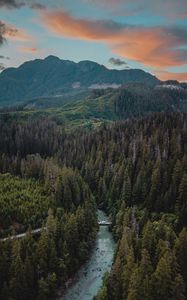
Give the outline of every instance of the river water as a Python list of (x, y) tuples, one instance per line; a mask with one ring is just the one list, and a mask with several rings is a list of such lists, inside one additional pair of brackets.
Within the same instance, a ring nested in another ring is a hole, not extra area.
[[(89, 259), (80, 269), (74, 277), (72, 285), (68, 288), (63, 296), (58, 299), (65, 300), (92, 300), (93, 298), (98, 292), (102, 284), (102, 278), (106, 271), (110, 271), (112, 265), (115, 245), (111, 234), (108, 229), (108, 226), (100, 226), (99, 231), (97, 235), (96, 241)], [(98, 210), (98, 221), (106, 221), (107, 219), (106, 215), (102, 211)]]

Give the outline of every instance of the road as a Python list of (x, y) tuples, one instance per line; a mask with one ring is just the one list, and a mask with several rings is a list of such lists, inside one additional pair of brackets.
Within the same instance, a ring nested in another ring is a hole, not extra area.
[[(22, 238), (26, 236), (27, 232), (23, 233), (17, 235), (13, 235), (5, 238), (0, 239), (0, 241), (4, 241), (3, 242), (8, 240), (12, 240)], [(45, 230), (48, 228), (46, 227), (41, 227), (43, 228), (39, 228), (31, 231), (32, 235), (34, 235), (40, 233), (43, 229)]]
[[(9, 236), (5, 238), (0, 239), (0, 241), (4, 241), (2, 242), (9, 240), (19, 239), (25, 237), (27, 233), (28, 232), (25, 232), (20, 234)], [(107, 226), (112, 225), (110, 224), (112, 223), (107, 220), (102, 221), (104, 220), (100, 221), (98, 221), (98, 224), (101, 226)], [(39, 228), (31, 231), (32, 234), (34, 235), (40, 233), (43, 229), (45, 230), (48, 228), (46, 227), (42, 228)]]

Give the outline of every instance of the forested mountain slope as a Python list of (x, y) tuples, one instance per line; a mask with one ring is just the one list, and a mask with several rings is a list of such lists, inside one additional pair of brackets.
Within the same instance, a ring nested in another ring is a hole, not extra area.
[[(21, 242), (12, 244), (8, 242), (0, 247), (1, 254), (0, 269), (5, 271), (1, 272), (1, 299), (7, 299), (11, 296), (15, 299), (29, 299), (30, 288), (41, 297), (50, 298), (51, 294), (59, 283), (60, 275), (64, 282), (84, 260), (88, 252), (96, 230), (94, 201), (111, 215), (112, 223), (112, 230), (117, 243), (117, 250), (113, 267), (111, 273), (106, 276), (103, 287), (96, 299), (103, 300), (140, 300), (144, 299), (153, 300), (187, 300), (186, 288), (187, 284), (186, 264), (187, 250), (187, 189), (186, 124), (187, 120), (186, 113), (158, 113), (142, 118), (116, 122), (90, 131), (79, 128), (73, 132), (67, 134), (62, 125), (54, 120), (43, 118), (36, 119), (22, 120), (6, 115), (1, 116), (0, 129), (0, 171), (4, 173), (8, 172), (21, 178), (33, 178), (51, 186), (57, 207), (54, 211), (54, 218), (49, 214), (50, 232), (42, 234), (41, 238), (31, 241), (29, 235)], [(28, 245), (32, 245), (36, 251), (27, 253)], [(14, 276), (19, 268), (19, 277)], [(31, 278), (25, 275), (35, 274)]]
[(155, 112), (162, 112), (187, 111), (187, 90), (179, 85), (174, 89), (170, 86), (159, 85), (153, 87), (143, 84), (129, 84), (120, 89), (112, 90), (97, 90), (92, 92), (86, 99), (70, 104), (66, 104), (61, 108), (52, 112), (60, 119), (64, 120), (67, 125), (69, 121), (71, 125), (75, 121), (80, 124), (90, 126), (103, 121), (110, 121), (123, 120), (131, 118), (139, 118)]
[(52, 100), (58, 98), (63, 100), (63, 96), (67, 95), (70, 97), (83, 92), (84, 91), (89, 91), (90, 89), (101, 88), (109, 86), (117, 87), (125, 83), (134, 82), (138, 82), (152, 84), (158, 84), (159, 80), (150, 74), (138, 69), (122, 70), (110, 70), (103, 66), (91, 61), (82, 61), (78, 63), (66, 60), (62, 60), (54, 56), (50, 56), (43, 60), (39, 59), (25, 63), (18, 68), (9, 68), (3, 71), (0, 75), (0, 105), (11, 105), (17, 102), (23, 102), (38, 97), (42, 97), (51, 96)]
[(91, 92), (86, 98), (85, 96), (80, 100), (73, 98), (68, 98), (63, 102), (49, 98), (34, 100), (16, 107), (2, 108), (1, 110), (1, 114), (11, 113), (11, 116), (20, 119), (27, 120), (30, 118), (49, 117), (58, 122), (65, 125), (66, 129), (71, 131), (75, 129), (79, 126), (87, 128), (93, 128), (97, 127), (103, 123), (120, 120), (125, 120), (131, 118), (140, 118), (155, 112), (187, 112), (187, 90), (185, 84), (172, 84), (170, 83), (151, 86), (144, 84), (133, 84), (131, 83), (117, 89), (95, 90)]

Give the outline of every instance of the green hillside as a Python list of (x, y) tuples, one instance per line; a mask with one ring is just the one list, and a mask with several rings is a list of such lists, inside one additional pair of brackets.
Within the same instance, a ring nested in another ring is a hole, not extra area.
[[(159, 85), (155, 87), (151, 87), (147, 85), (139, 84), (130, 84), (118, 89), (97, 90), (90, 92), (89, 96), (85, 96), (83, 95), (81, 100), (75, 99), (70, 99), (70, 101), (55, 101), (49, 98), (35, 100), (30, 103), (11, 110), (9, 112), (11, 116), (15, 117), (19, 116), (20, 119), (26, 120), (31, 117), (36, 119), (40, 117), (47, 117), (57, 120), (60, 124), (64, 124), (67, 130), (74, 129), (78, 126), (89, 128), (94, 128), (98, 126), (102, 123), (107, 123), (112, 121), (128, 119), (129, 118), (140, 118), (155, 112), (168, 112), (179, 111), (183, 112), (187, 111), (187, 91), (186, 86)], [(2, 109), (0, 113), (4, 114), (7, 112), (6, 109)]]

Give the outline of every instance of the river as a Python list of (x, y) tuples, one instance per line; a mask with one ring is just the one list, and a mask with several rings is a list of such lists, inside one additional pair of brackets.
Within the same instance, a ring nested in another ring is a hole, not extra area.
[[(58, 299), (65, 300), (92, 300), (93, 298), (98, 292), (102, 284), (102, 278), (106, 271), (110, 270), (112, 265), (115, 245), (111, 234), (108, 229), (108, 226), (100, 226), (94, 246), (91, 255), (89, 259), (80, 269), (75, 276), (71, 285), (66, 291), (64, 295)], [(98, 210), (98, 221), (107, 221), (107, 216), (102, 211)]]

